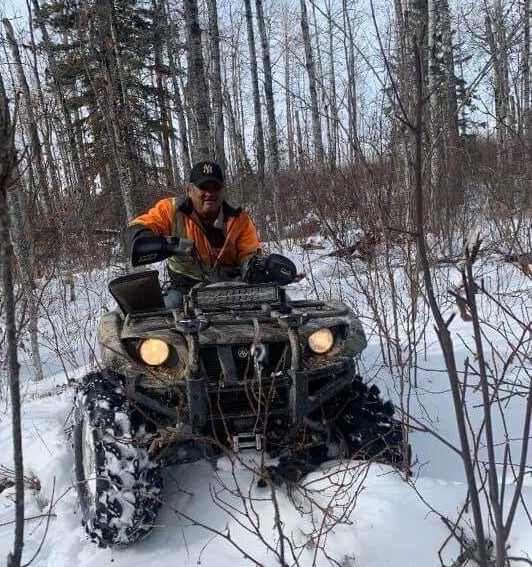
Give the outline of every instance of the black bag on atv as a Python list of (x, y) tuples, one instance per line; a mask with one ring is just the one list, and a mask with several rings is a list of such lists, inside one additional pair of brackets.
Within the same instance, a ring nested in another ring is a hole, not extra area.
[(293, 262), (284, 256), (277, 254), (264, 255), (260, 254), (256, 254), (247, 262), (243, 269), (242, 279), (246, 282), (251, 283), (267, 283), (271, 282), (283, 286), (294, 282), (297, 274), (297, 270)]

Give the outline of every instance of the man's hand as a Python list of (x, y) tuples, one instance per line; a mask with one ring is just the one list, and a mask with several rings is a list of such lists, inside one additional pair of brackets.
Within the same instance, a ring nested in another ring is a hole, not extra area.
[(297, 275), (297, 271), (295, 265), (291, 260), (284, 256), (277, 254), (264, 255), (260, 254), (254, 254), (243, 267), (242, 274), (243, 281), (250, 283), (276, 283), (283, 286), (295, 281)]

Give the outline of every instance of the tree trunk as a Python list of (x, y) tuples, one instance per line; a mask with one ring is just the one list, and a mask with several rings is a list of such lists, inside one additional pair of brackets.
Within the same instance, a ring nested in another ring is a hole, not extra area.
[(37, 24), (42, 36), (42, 46), (47, 56), (48, 68), (52, 78), (54, 86), (53, 92), (57, 99), (66, 134), (68, 150), (68, 156), (73, 166), (75, 182), (73, 194), (79, 196), (83, 194), (84, 180), (81, 163), (80, 153), (76, 139), (76, 135), (67, 103), (61, 80), (59, 78), (58, 66), (50, 37), (42, 16), (40, 6), (37, 0), (32, 0), (33, 7)]
[(188, 69), (188, 86), (189, 98), (188, 105), (193, 122), (189, 129), (192, 135), (192, 152), (193, 161), (212, 158), (211, 145), (211, 115), (208, 90), (205, 75), (205, 66), (202, 52), (201, 33), (198, 17), (198, 7), (197, 0), (183, 0), (183, 4), (185, 20)]
[[(183, 74), (182, 70), (179, 64), (179, 59), (174, 56), (177, 51), (177, 45), (179, 42), (179, 31), (174, 22), (171, 22), (169, 27), (168, 48), (167, 52), (170, 74), (173, 90), (173, 95), (179, 130), (179, 141), (181, 164), (183, 171), (183, 178), (186, 178), (191, 168), (191, 160), (189, 142), (189, 134), (186, 117), (186, 110), (183, 103), (181, 95), (181, 87), (179, 83), (178, 77)], [(169, 11), (165, 7), (166, 12)]]
[(32, 364), (37, 382), (44, 378), (42, 363), (39, 347), (39, 300), (35, 286), (35, 253), (33, 243), (30, 238), (31, 231), (28, 212), (29, 208), (24, 193), (22, 184), (19, 179), (13, 182), (12, 187), (6, 196), (7, 212), (10, 220), (12, 243), (19, 270), (21, 284), (28, 307), (28, 329), (30, 337), (30, 345)]
[(264, 91), (265, 95), (268, 120), (268, 147), (270, 156), (272, 178), (273, 182), (273, 211), (275, 222), (275, 236), (279, 238), (281, 234), (280, 203), (280, 195), (279, 172), (280, 166), (277, 133), (277, 125), (275, 113), (275, 106), (273, 94), (273, 84), (269, 42), (266, 30), (262, 0), (256, 0), (256, 14), (261, 41), (263, 63), (264, 83)]
[(348, 123), (348, 159), (350, 163), (355, 163), (359, 161), (362, 153), (358, 135), (358, 115), (357, 92), (357, 81), (355, 65), (354, 43), (354, 39), (350, 17), (348, 13), (346, 0), (343, 0), (342, 5), (343, 21), (345, 33), (344, 36), (344, 48), (347, 71), (347, 101)]
[(244, 0), (246, 17), (248, 42), (250, 62), (250, 68), (252, 84), (254, 114), (255, 122), (255, 138), (257, 169), (257, 180), (259, 193), (263, 194), (265, 174), (265, 147), (261, 108), (257, 59), (251, 4), (251, 0)]
[(309, 27), (305, 0), (300, 0), (301, 16), (301, 26), (305, 52), (305, 58), (309, 84), (309, 89), (311, 100), (311, 110), (313, 130), (315, 160), (319, 167), (324, 161), (324, 153), (322, 137), (321, 119), (318, 102), (316, 74), (315, 66), (310, 37)]
[(508, 53), (506, 39), (506, 27), (501, 0), (493, 0), (493, 11), (486, 14), (486, 32), (489, 48), (493, 61), (493, 84), (495, 100), (495, 113), (497, 140), (497, 158), (500, 166), (504, 165), (508, 155), (509, 136), (508, 125), (510, 113), (509, 98)]
[(435, 198), (438, 194), (438, 182), (441, 178), (442, 166), (442, 153), (441, 148), (442, 144), (441, 135), (441, 109), (439, 105), (441, 97), (438, 96), (438, 92), (439, 78), (438, 73), (439, 67), (436, 59), (439, 47), (436, 38), (438, 31), (436, 21), (436, 6), (437, 0), (427, 0), (427, 29), (428, 51), (428, 63), (426, 71), (427, 79), (429, 104), (427, 116), (428, 120), (428, 129), (427, 136), (429, 148), (428, 151), (428, 165), (430, 168), (430, 182), (428, 190), (427, 199), (430, 211), (435, 210)]
[(521, 108), (519, 126), (519, 133), (521, 134), (525, 147), (528, 146), (528, 150), (525, 154), (529, 159), (532, 154), (532, 124), (531, 101), (530, 78), (530, 51), (531, 47), (530, 42), (531, 8), (531, 0), (523, 0), (523, 13), (522, 17), (523, 23), (523, 39), (521, 53)]
[(229, 93), (225, 93), (225, 106), (228, 117), (228, 121), (231, 138), (234, 150), (235, 166), (236, 170), (239, 174), (250, 175), (252, 174), (252, 169), (247, 156), (241, 130), (237, 120), (232, 102)]
[(285, 23), (284, 38), (284, 85), (285, 107), (286, 116), (287, 136), (288, 165), (290, 169), (294, 169), (296, 164), (295, 153), (295, 141), (292, 105), (291, 75), (290, 56), (290, 40), (288, 30), (288, 23)]
[(175, 187), (175, 182), (170, 141), (170, 137), (172, 118), (168, 111), (166, 82), (163, 70), (162, 38), (166, 35), (167, 31), (166, 23), (167, 19), (164, 9), (164, 3), (157, 0), (152, 0), (152, 6), (154, 14), (153, 31), (154, 61), (157, 99), (159, 108), (160, 136), (161, 151), (165, 177), (165, 184), (171, 188)]
[(8, 19), (4, 19), (3, 22), (9, 44), (14, 61), (20, 89), (22, 94), (21, 100), (25, 116), (25, 126), (28, 130), (30, 135), (31, 151), (32, 158), (31, 162), (35, 164), (36, 172), (36, 187), (37, 197), (43, 208), (45, 214), (50, 213), (53, 209), (53, 202), (48, 190), (48, 186), (45, 166), (42, 151), (42, 145), (39, 137), (33, 103), (28, 84), (25, 75), (20, 54), (11, 23)]
[(207, 0), (209, 23), (210, 50), (213, 68), (211, 80), (213, 102), (215, 147), (214, 158), (221, 166), (224, 171), (227, 167), (227, 163), (225, 153), (225, 132), (223, 112), (223, 101), (220, 46), (220, 40), (218, 23), (217, 0)]
[(98, 107), (103, 117), (115, 168), (117, 190), (121, 196), (127, 222), (135, 216), (135, 209), (132, 196), (132, 189), (135, 185), (132, 170), (132, 164), (129, 159), (132, 154), (127, 147), (132, 143), (130, 133), (128, 132), (125, 105), (122, 94), (126, 90), (121, 77), (120, 61), (117, 49), (113, 20), (113, 6), (111, 0), (95, 0), (95, 27), (92, 39), (92, 51), (98, 59), (103, 76), (100, 85), (94, 85)]
[(13, 261), (7, 202), (7, 190), (16, 169), (16, 154), (14, 142), (14, 131), (9, 112), (9, 107), (2, 78), (0, 74), (0, 260), (2, 284), (4, 299), (5, 323), (5, 330), (7, 342), (7, 354), (9, 374), (9, 384), (12, 415), (12, 422), (15, 480), (15, 527), (13, 552), (9, 553), (7, 559), (7, 567), (20, 567), (24, 542), (24, 486), (20, 388), (19, 379), (19, 365), (17, 355), (14, 285), (12, 269)]
[(329, 97), (329, 120), (328, 137), (329, 153), (328, 158), (330, 170), (334, 170), (337, 166), (338, 162), (339, 138), (339, 129), (340, 123), (338, 109), (336, 82), (336, 75), (334, 51), (333, 19), (331, 5), (330, 1), (327, 5), (328, 34), (329, 48), (329, 72), (330, 76), (329, 83), (330, 90)]
[(306, 167), (306, 157), (304, 149), (302, 132), (301, 127), (300, 119), (298, 110), (296, 109), (295, 113), (296, 131), (297, 144), (298, 154), (298, 166), (301, 170)]
[[(233, 149), (235, 179), (238, 183), (238, 194), (239, 202), (243, 202), (244, 191), (249, 191), (249, 187), (243, 188), (243, 178), (253, 176), (254, 170), (247, 154), (246, 145), (246, 134), (247, 116), (243, 114), (242, 107), (242, 63), (243, 58), (240, 49), (240, 42), (237, 36), (231, 37), (231, 45), (230, 50), (231, 56), (230, 63), (228, 70), (230, 77), (227, 82), (231, 85), (224, 91), (224, 103), (230, 126), (232, 147)], [(260, 224), (260, 217), (258, 221)]]
[[(28, 324), (32, 361), (36, 380), (42, 380), (43, 372), (39, 348), (38, 329), (38, 300), (36, 296), (34, 283), (35, 257), (33, 245), (29, 237), (32, 231), (31, 217), (28, 213), (28, 208), (20, 177), (14, 184), (16, 188), (16, 193), (10, 197), (6, 194), (7, 213), (11, 221), (13, 236), (13, 244), (16, 253), (24, 296), (28, 304)], [(23, 94), (23, 99), (28, 129), (29, 129), (32, 149), (35, 153), (37, 176), (36, 188), (37, 192), (42, 188), (47, 186), (41, 145), (37, 129), (35, 116), (27, 82), (24, 74), (20, 56), (11, 25), (8, 20), (4, 20), (4, 24), (15, 61), (19, 81)], [(47, 207), (51, 206), (51, 200), (49, 196), (44, 200), (48, 202)]]
[(440, 199), (438, 206), (442, 205), (441, 211), (445, 211), (445, 226), (443, 232), (446, 236), (449, 255), (454, 253), (454, 241), (456, 213), (462, 209), (463, 203), (463, 189), (461, 163), (459, 152), (458, 109), (454, 55), (453, 34), (451, 24), (451, 16), (448, 0), (441, 0), (441, 9), (439, 15), (442, 61), (442, 89), (441, 96), (442, 100), (441, 107), (443, 111), (442, 124), (443, 139), (442, 158), (445, 168), (441, 175), (446, 178), (446, 183), (449, 190), (446, 196), (445, 191), (439, 191)]

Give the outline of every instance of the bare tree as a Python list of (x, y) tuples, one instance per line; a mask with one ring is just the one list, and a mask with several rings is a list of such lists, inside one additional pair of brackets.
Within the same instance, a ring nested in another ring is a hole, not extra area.
[[(181, 167), (185, 176), (190, 169), (191, 165), (190, 144), (189, 145), (190, 135), (186, 118), (186, 111), (181, 92), (183, 90), (178, 79), (183, 73), (179, 62), (179, 58), (176, 54), (178, 49), (179, 39), (179, 28), (174, 20), (170, 19), (168, 23), (169, 31), (167, 41), (167, 52), (170, 75), (173, 88), (173, 95), (177, 120), (179, 128), (179, 145), (181, 161)], [(168, 14), (168, 8), (165, 0), (164, 7), (164, 14)]]
[(37, 202), (41, 204), (44, 213), (50, 213), (54, 208), (51, 196), (48, 190), (48, 186), (41, 141), (37, 128), (37, 122), (34, 110), (34, 106), (28, 83), (24, 73), (22, 61), (17, 43), (11, 23), (8, 19), (3, 19), (3, 23), (6, 34), (11, 50), (16, 69), (19, 87), (21, 91), (21, 103), (24, 109), (25, 121), (24, 125), (30, 133), (31, 149), (36, 170), (35, 175), (37, 198)]
[(214, 136), (215, 148), (214, 157), (223, 168), (226, 169), (225, 142), (225, 132), (223, 110), (223, 101), (220, 46), (220, 36), (218, 24), (218, 19), (217, 0), (208, 0), (207, 4), (208, 10), (210, 50), (212, 63), (211, 79), (214, 121)]
[(508, 154), (510, 115), (510, 93), (508, 59), (508, 42), (505, 16), (501, 0), (493, 0), (492, 8), (486, 11), (485, 21), (487, 38), (491, 56), (493, 61), (493, 83), (495, 102), (495, 114), (497, 138), (497, 154), (500, 165)]
[[(264, 132), (262, 118), (262, 111), (260, 98), (259, 81), (255, 40), (251, 0), (244, 0), (246, 17), (248, 43), (253, 97), (253, 104), (255, 123), (255, 138), (257, 177), (257, 188), (260, 195), (264, 194), (265, 184), (265, 153)], [(260, 210), (257, 218), (263, 218)]]
[(324, 163), (324, 153), (322, 136), (321, 119), (318, 103), (316, 71), (310, 36), (306, 4), (305, 0), (300, 0), (301, 18), (301, 25), (305, 54), (306, 67), (308, 75), (309, 87), (311, 102), (311, 110), (314, 144), (314, 156), (318, 166)]
[(243, 54), (246, 49), (243, 30), (245, 29), (246, 22), (242, 19), (242, 11), (230, 9), (229, 22), (234, 33), (231, 35), (227, 63), (224, 67), (224, 102), (228, 123), (229, 133), (228, 140), (234, 174), (233, 179), (239, 202), (245, 203), (245, 194), (250, 195), (249, 188), (244, 189), (244, 185), (248, 185), (248, 178), (253, 176), (253, 169), (247, 151), (253, 151), (253, 147), (248, 148), (249, 137), (246, 131), (249, 124), (247, 114), (244, 110), (244, 96), (245, 90), (242, 85), (247, 84), (247, 71), (242, 64), (243, 59), (249, 60)]
[[(447, 0), (428, 0), (426, 17), (428, 22), (427, 39), (427, 56), (426, 73), (429, 104), (427, 110), (428, 122), (427, 135), (428, 147), (427, 151), (428, 157), (427, 164), (430, 168), (431, 191), (429, 197), (431, 210), (440, 211), (435, 217), (435, 222), (440, 218), (448, 229), (452, 226), (452, 218), (457, 206), (461, 205), (461, 177), (459, 172), (458, 137), (458, 115), (452, 33), (450, 19), (450, 12)], [(452, 254), (452, 231), (449, 230), (449, 253)], [(446, 191), (441, 190), (446, 186)]]
[(328, 33), (329, 81), (329, 92), (328, 101), (329, 111), (327, 115), (327, 119), (328, 127), (327, 131), (328, 143), (328, 161), (330, 169), (334, 169), (338, 166), (339, 150), (339, 130), (340, 122), (338, 108), (336, 81), (336, 67), (335, 62), (334, 33), (333, 18), (331, 2), (329, 1), (326, 8), (327, 12)]
[(523, 0), (522, 14), (523, 28), (523, 34), (521, 54), (521, 118), (519, 124), (519, 130), (526, 145), (529, 144), (528, 153), (532, 153), (532, 144), (530, 139), (532, 132), (531, 97), (530, 84), (530, 50), (531, 4), (531, 0)]
[(152, 5), (154, 13), (153, 39), (154, 51), (154, 67), (157, 98), (160, 116), (160, 130), (161, 150), (165, 175), (165, 183), (171, 187), (175, 186), (175, 180), (171, 150), (170, 132), (174, 129), (171, 127), (172, 121), (172, 117), (167, 100), (167, 93), (163, 59), (163, 41), (165, 25), (167, 18), (164, 9), (164, 2), (157, 0), (152, 0)]
[(38, 0), (32, 0), (32, 4), (35, 15), (36, 24), (42, 36), (42, 46), (47, 56), (48, 68), (52, 78), (54, 87), (53, 92), (58, 101), (68, 146), (68, 156), (73, 166), (74, 174), (74, 195), (81, 195), (84, 182), (80, 153), (78, 147), (75, 131), (62, 83), (59, 79), (59, 73), (58, 64), (48, 31), (41, 13), (41, 9)]
[(293, 102), (291, 65), (291, 40), (289, 32), (289, 22), (287, 17), (284, 23), (284, 90), (285, 104), (287, 140), (288, 166), (292, 170), (295, 166), (295, 143), (294, 122), (292, 106)]
[(206, 159), (212, 156), (211, 123), (211, 111), (209, 103), (209, 93), (206, 80), (204, 60), (202, 52), (201, 30), (198, 17), (198, 5), (197, 0), (183, 0), (186, 31), (186, 37), (188, 68), (188, 89), (190, 97), (188, 105), (193, 122), (189, 127), (191, 132), (192, 146), (191, 152), (194, 161), (201, 159)]
[(24, 542), (24, 485), (22, 439), (21, 426), (21, 404), (19, 380), (19, 365), (17, 355), (14, 286), (12, 266), (13, 262), (13, 256), (9, 226), (7, 192), (16, 169), (16, 154), (14, 142), (14, 130), (2, 77), (0, 75), (0, 237), (2, 277), (2, 283), (5, 305), (6, 332), (8, 348), (7, 352), (9, 365), (9, 379), (12, 419), (13, 442), (15, 473), (15, 536), (13, 552), (8, 554), (7, 563), (8, 567), (20, 567)]
[(256, 16), (258, 24), (261, 41), (264, 79), (264, 88), (268, 121), (268, 146), (271, 165), (271, 172), (273, 180), (273, 213), (275, 221), (275, 232), (277, 237), (281, 234), (280, 203), (280, 190), (279, 177), (280, 163), (278, 143), (277, 123), (275, 111), (275, 105), (273, 93), (273, 82), (269, 40), (266, 29), (263, 6), (262, 0), (256, 0)]
[(110, 143), (116, 171), (118, 183), (117, 191), (121, 196), (127, 221), (134, 217), (135, 209), (132, 196), (132, 189), (135, 185), (133, 172), (134, 166), (131, 159), (134, 154), (131, 148), (132, 143), (131, 134), (127, 128), (127, 111), (124, 98), (126, 90), (122, 75), (122, 68), (113, 15), (113, 3), (109, 0), (96, 0), (94, 6), (94, 25), (91, 36), (91, 47), (94, 54), (99, 60), (102, 75), (93, 86), (97, 98), (99, 110), (102, 114)]
[[(522, 446), (518, 461), (514, 466), (512, 459), (507, 437), (501, 481), (497, 470), (500, 464), (496, 456), (495, 416), (498, 393), (494, 389), (485, 350), (485, 343), (476, 296), (481, 286), (474, 280), (473, 267), (482, 245), (479, 238), (472, 246), (466, 246), (464, 265), (462, 269), (462, 287), (465, 293), (465, 298), (455, 294), (472, 325), (475, 346), (474, 355), (477, 362), (475, 374), (482, 397), (482, 430), (471, 435), (471, 424), (465, 399), (465, 385), (460, 379), (452, 336), (449, 328), (452, 318), (445, 320), (441, 307), (438, 303), (428, 257), (424, 205), (426, 186), (423, 181), (423, 154), (422, 150), (424, 105), (422, 61), (421, 50), (414, 35), (417, 88), (416, 93), (417, 105), (415, 127), (415, 189), (416, 239), (427, 299), (434, 321), (450, 384), (459, 438), (460, 454), (468, 488), (468, 500), (472, 510), (474, 535), (474, 556), (480, 565), (492, 565), (502, 567), (508, 564), (507, 542), (518, 505), (523, 497), (521, 492), (526, 472), (526, 463), (531, 427), (532, 403), (532, 383), (528, 383), (521, 394), (525, 400), (523, 423)], [(506, 493), (505, 478), (510, 470), (517, 485), (508, 507), (504, 506)], [(487, 521), (492, 525), (494, 541), (494, 558), (491, 550), (492, 544), (485, 534)], [(486, 448), (487, 456), (486, 462), (480, 466), (477, 448), (482, 444)], [(524, 337), (529, 330), (529, 325), (512, 315), (513, 322), (521, 328)], [(485, 494), (489, 512), (484, 511), (481, 501), (481, 494)], [(468, 361), (465, 366), (469, 372), (473, 369)], [(499, 405), (499, 411), (504, 415), (503, 407)]]
[[(11, 220), (13, 244), (18, 263), (21, 282), (28, 308), (28, 323), (30, 335), (30, 345), (32, 359), (36, 380), (43, 379), (43, 371), (39, 348), (38, 325), (39, 315), (38, 311), (39, 303), (34, 283), (36, 264), (34, 246), (30, 237), (33, 228), (29, 211), (28, 199), (25, 193), (21, 177), (17, 176), (11, 183), (17, 188), (7, 194), (7, 211)], [(34, 103), (30, 98), (29, 87), (24, 73), (20, 55), (11, 24), (8, 19), (4, 19), (3, 23), (6, 31), (15, 62), (19, 82), (23, 94), (22, 99), (26, 115), (24, 126), (30, 130), (31, 150), (31, 158), (35, 157), (37, 177), (37, 195), (47, 184), (43, 158), (35, 114), (33, 110)], [(49, 195), (43, 199), (44, 212), (48, 211), (52, 203)]]

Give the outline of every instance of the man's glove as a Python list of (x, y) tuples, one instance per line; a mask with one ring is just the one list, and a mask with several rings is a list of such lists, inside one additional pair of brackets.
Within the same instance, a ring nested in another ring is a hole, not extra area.
[(242, 267), (242, 280), (247, 283), (265, 283), (265, 258), (267, 257), (257, 253), (252, 256)]
[(293, 282), (296, 277), (297, 271), (293, 262), (284, 256), (277, 254), (264, 255), (258, 254), (254, 254), (243, 267), (242, 272), (242, 280), (248, 283), (276, 283), (283, 286)]

